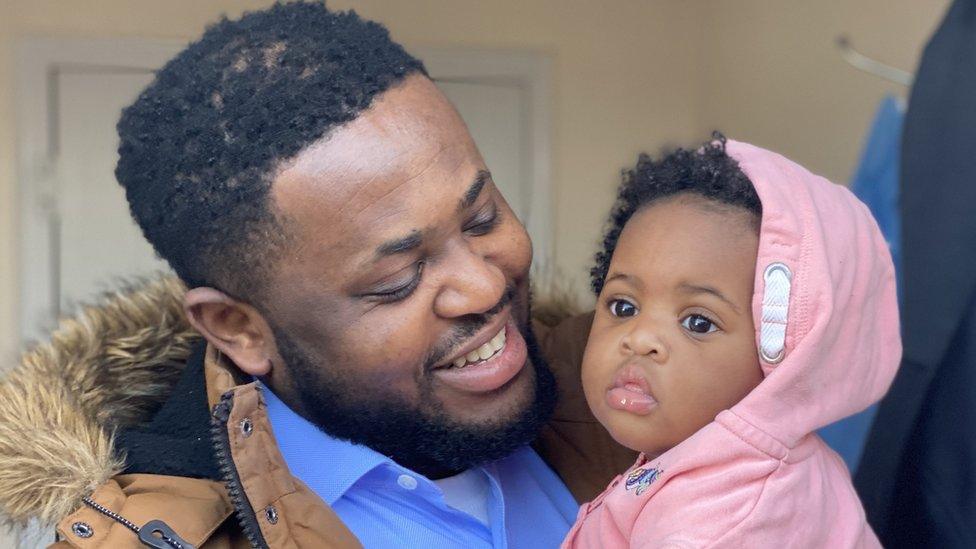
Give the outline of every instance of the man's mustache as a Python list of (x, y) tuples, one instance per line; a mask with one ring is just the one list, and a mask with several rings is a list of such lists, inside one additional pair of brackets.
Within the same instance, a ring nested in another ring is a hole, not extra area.
[(453, 351), (462, 345), (477, 332), (487, 325), (507, 306), (514, 300), (516, 293), (515, 287), (510, 285), (506, 289), (498, 303), (490, 309), (483, 313), (467, 315), (457, 320), (457, 324), (446, 339), (445, 343), (437, 345), (431, 352), (426, 362), (426, 371), (431, 369), (449, 355)]

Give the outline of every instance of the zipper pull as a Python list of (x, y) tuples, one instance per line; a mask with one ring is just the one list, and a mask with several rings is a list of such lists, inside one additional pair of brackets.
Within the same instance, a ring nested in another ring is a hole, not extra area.
[(212, 413), (213, 417), (220, 421), (222, 423), (226, 423), (229, 418), (231, 410), (231, 401), (234, 393), (229, 392), (222, 395), (221, 400), (213, 408)]
[(195, 549), (195, 547), (184, 540), (163, 521), (158, 520), (151, 520), (140, 528), (138, 535), (140, 541), (143, 545), (157, 549)]

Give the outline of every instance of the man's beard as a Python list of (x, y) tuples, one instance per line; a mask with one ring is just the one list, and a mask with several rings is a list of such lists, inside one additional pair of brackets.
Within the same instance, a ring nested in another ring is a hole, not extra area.
[[(422, 388), (419, 398), (426, 405), (412, 404), (399, 395), (377, 388), (365, 394), (350, 376), (337, 373), (324, 364), (317, 364), (302, 347), (287, 334), (273, 326), (278, 350), (295, 382), (293, 390), (309, 420), (329, 436), (366, 446), (389, 457), (402, 466), (432, 478), (454, 474), (474, 466), (504, 457), (534, 440), (542, 426), (548, 422), (554, 410), (557, 398), (556, 381), (540, 350), (531, 326), (527, 323), (519, 329), (525, 340), (529, 362), (523, 375), (534, 373), (528, 402), (522, 410), (513, 410), (513, 415), (502, 420), (474, 425), (453, 420), (445, 413), (428, 385)], [(477, 327), (469, 327), (463, 332), (472, 334)]]

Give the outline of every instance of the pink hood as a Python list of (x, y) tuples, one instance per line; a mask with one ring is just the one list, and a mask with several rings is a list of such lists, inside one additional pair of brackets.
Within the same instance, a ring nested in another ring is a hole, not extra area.
[[(758, 346), (767, 350), (760, 356), (766, 379), (731, 411), (789, 448), (814, 430), (864, 409), (884, 396), (894, 377), (901, 357), (901, 348), (894, 269), (885, 241), (868, 209), (846, 188), (829, 182), (780, 155), (743, 143), (728, 141), (726, 150), (754, 185), (763, 207), (753, 306)], [(780, 344), (783, 324), (783, 275), (774, 272), (768, 285), (765, 272), (771, 264), (784, 264), (792, 274), (788, 284), (788, 311), (785, 317), (785, 348)], [(782, 357), (778, 364), (763, 357), (782, 348)]]
[(584, 505), (563, 547), (584, 548), (794, 547), (873, 548), (881, 546), (868, 524), (844, 462), (811, 432), (879, 401), (893, 380), (901, 355), (894, 271), (886, 244), (868, 209), (845, 188), (833, 184), (778, 155), (750, 145), (729, 141), (726, 148), (755, 186), (763, 208), (753, 304), (756, 337), (765, 378), (748, 396), (686, 440), (652, 460), (643, 457), (593, 501)]

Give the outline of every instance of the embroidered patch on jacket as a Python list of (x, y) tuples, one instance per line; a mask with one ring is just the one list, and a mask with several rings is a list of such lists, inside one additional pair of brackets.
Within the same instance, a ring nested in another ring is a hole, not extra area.
[(628, 476), (624, 487), (628, 491), (636, 487), (635, 495), (641, 495), (660, 475), (663, 471), (656, 468), (647, 469), (640, 467), (631, 472)]

